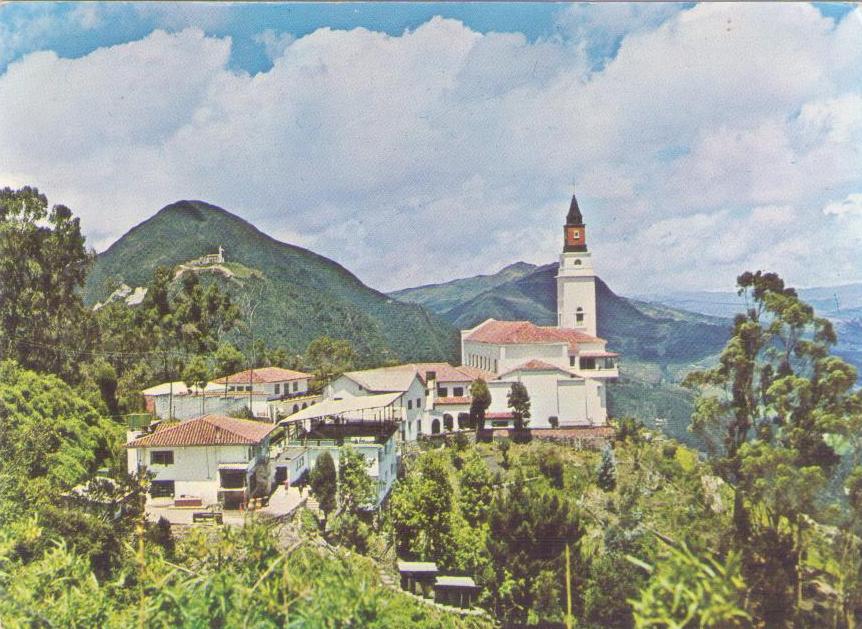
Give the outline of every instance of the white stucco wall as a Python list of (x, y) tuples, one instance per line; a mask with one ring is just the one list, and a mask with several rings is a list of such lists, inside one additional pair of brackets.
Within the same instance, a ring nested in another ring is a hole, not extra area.
[[(137, 471), (140, 463), (155, 475), (155, 481), (175, 481), (175, 498), (184, 495), (200, 497), (205, 504), (215, 504), (218, 500), (219, 477), (218, 468), (219, 464), (232, 463), (242, 463), (248, 466), (254, 466), (254, 460), (249, 460), (249, 446), (197, 446), (173, 448), (161, 447), (128, 449), (129, 472)], [(150, 455), (151, 451), (173, 451), (175, 462), (171, 465), (150, 464)]]

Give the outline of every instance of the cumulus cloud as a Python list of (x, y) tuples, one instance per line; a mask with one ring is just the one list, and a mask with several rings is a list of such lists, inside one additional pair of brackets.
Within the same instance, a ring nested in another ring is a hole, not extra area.
[(841, 216), (858, 215), (862, 216), (862, 193), (854, 193), (848, 195), (843, 201), (835, 202), (828, 204), (823, 210), (824, 214)]
[[(0, 182), (31, 182), (80, 213), (91, 242), (102, 247), (163, 205), (179, 198), (202, 198), (236, 212), (268, 231), (338, 260), (376, 288), (389, 289), (493, 270), (516, 260), (551, 261), (560, 250), (561, 226), (573, 184), (578, 189), (599, 271), (616, 289), (727, 288), (740, 271), (753, 265), (776, 269), (798, 284), (862, 278), (854, 249), (860, 245), (856, 212), (826, 211), (834, 200), (862, 189), (862, 81), (862, 8), (836, 23), (806, 5), (739, 4), (653, 7), (570, 8), (563, 17), (572, 35), (531, 42), (518, 33), (477, 33), (458, 21), (436, 18), (397, 37), (374, 31), (321, 29), (298, 39), (266, 30), (257, 37), (272, 57), (271, 69), (252, 75), (229, 68), (231, 41), (193, 28), (174, 33), (156, 31), (142, 40), (97, 50), (76, 60), (38, 51), (10, 65), (0, 80)], [(582, 39), (603, 29), (618, 38), (617, 50), (598, 68)], [(811, 246), (812, 234), (830, 241), (831, 260)], [(840, 236), (831, 233), (837, 220), (850, 217)]]

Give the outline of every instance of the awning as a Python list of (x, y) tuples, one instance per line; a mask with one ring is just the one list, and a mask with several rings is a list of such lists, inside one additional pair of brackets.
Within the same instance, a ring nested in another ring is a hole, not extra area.
[(219, 470), (240, 470), (244, 471), (248, 469), (249, 463), (221, 463), (217, 465)]
[(285, 423), (331, 416), (336, 416), (358, 411), (385, 408), (391, 405), (402, 396), (402, 392), (379, 394), (326, 400), (310, 406), (286, 417), (281, 423)]

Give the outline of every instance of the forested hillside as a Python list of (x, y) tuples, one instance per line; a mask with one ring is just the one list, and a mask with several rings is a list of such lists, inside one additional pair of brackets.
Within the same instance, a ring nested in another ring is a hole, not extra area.
[(254, 334), (272, 347), (282, 347), (292, 354), (301, 353), (313, 339), (323, 335), (348, 340), (365, 360), (454, 360), (458, 350), (457, 335), (453, 329), (420, 306), (396, 301), (368, 287), (346, 269), (334, 262), (305, 249), (277, 241), (238, 217), (218, 207), (199, 201), (180, 201), (164, 208), (151, 218), (131, 230), (97, 258), (84, 286), (85, 303), (93, 304), (104, 299), (122, 282), (132, 287), (147, 286), (156, 267), (172, 267), (225, 247), (227, 261), (240, 264), (256, 273), (226, 281), (222, 275), (206, 274), (205, 281), (216, 279), (238, 302), (247, 299), (255, 300)]

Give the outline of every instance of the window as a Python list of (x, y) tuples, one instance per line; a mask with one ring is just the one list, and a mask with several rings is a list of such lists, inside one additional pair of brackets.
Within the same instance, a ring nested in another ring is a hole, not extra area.
[(438, 396), (441, 397), (448, 397), (448, 388), (444, 387), (438, 387), (437, 392)]
[(462, 387), (455, 387), (453, 390), (453, 396), (456, 397), (463, 397), (464, 395), (464, 388)]
[(579, 306), (576, 310), (575, 318), (577, 323), (583, 323), (584, 319), (584, 315), (583, 308)]
[(296, 392), (298, 391), (298, 387), (299, 383), (295, 381), (293, 384), (293, 391)]
[(246, 385), (245, 387), (245, 391), (250, 392), (252, 391), (252, 386), (250, 385)]
[(174, 465), (174, 452), (169, 450), (167, 451), (152, 451), (150, 455), (150, 461), (151, 465)]
[(593, 357), (580, 357), (580, 368), (584, 370), (591, 370), (596, 369), (596, 359)]
[(577, 258), (579, 259), (575, 259), (573, 264), (576, 266), (578, 266), (582, 265), (582, 263), (581, 259)]
[(443, 415), (443, 425), (445, 431), (449, 432), (453, 430), (453, 418), (451, 414), (447, 413)]
[(495, 359), (493, 363), (493, 371), (496, 373), (498, 369), (498, 363), (496, 359)]
[(412, 408), (412, 400), (408, 400), (408, 407), (407, 405), (408, 410), (411, 410)]
[(274, 391), (275, 395), (279, 395), (280, 393), (280, 384), (275, 384), (274, 387)]
[(570, 362), (570, 366), (572, 366), (572, 367), (576, 366), (576, 357), (574, 356), (570, 356), (569, 358)]
[(150, 494), (152, 498), (169, 497), (173, 497), (175, 494), (175, 481), (156, 480), (151, 481), (150, 490)]
[(416, 409), (421, 408), (421, 398), (417, 398), (416, 401)]
[(580, 238), (580, 234), (579, 230), (575, 230), (571, 233), (573, 233), (573, 238), (577, 239)]

